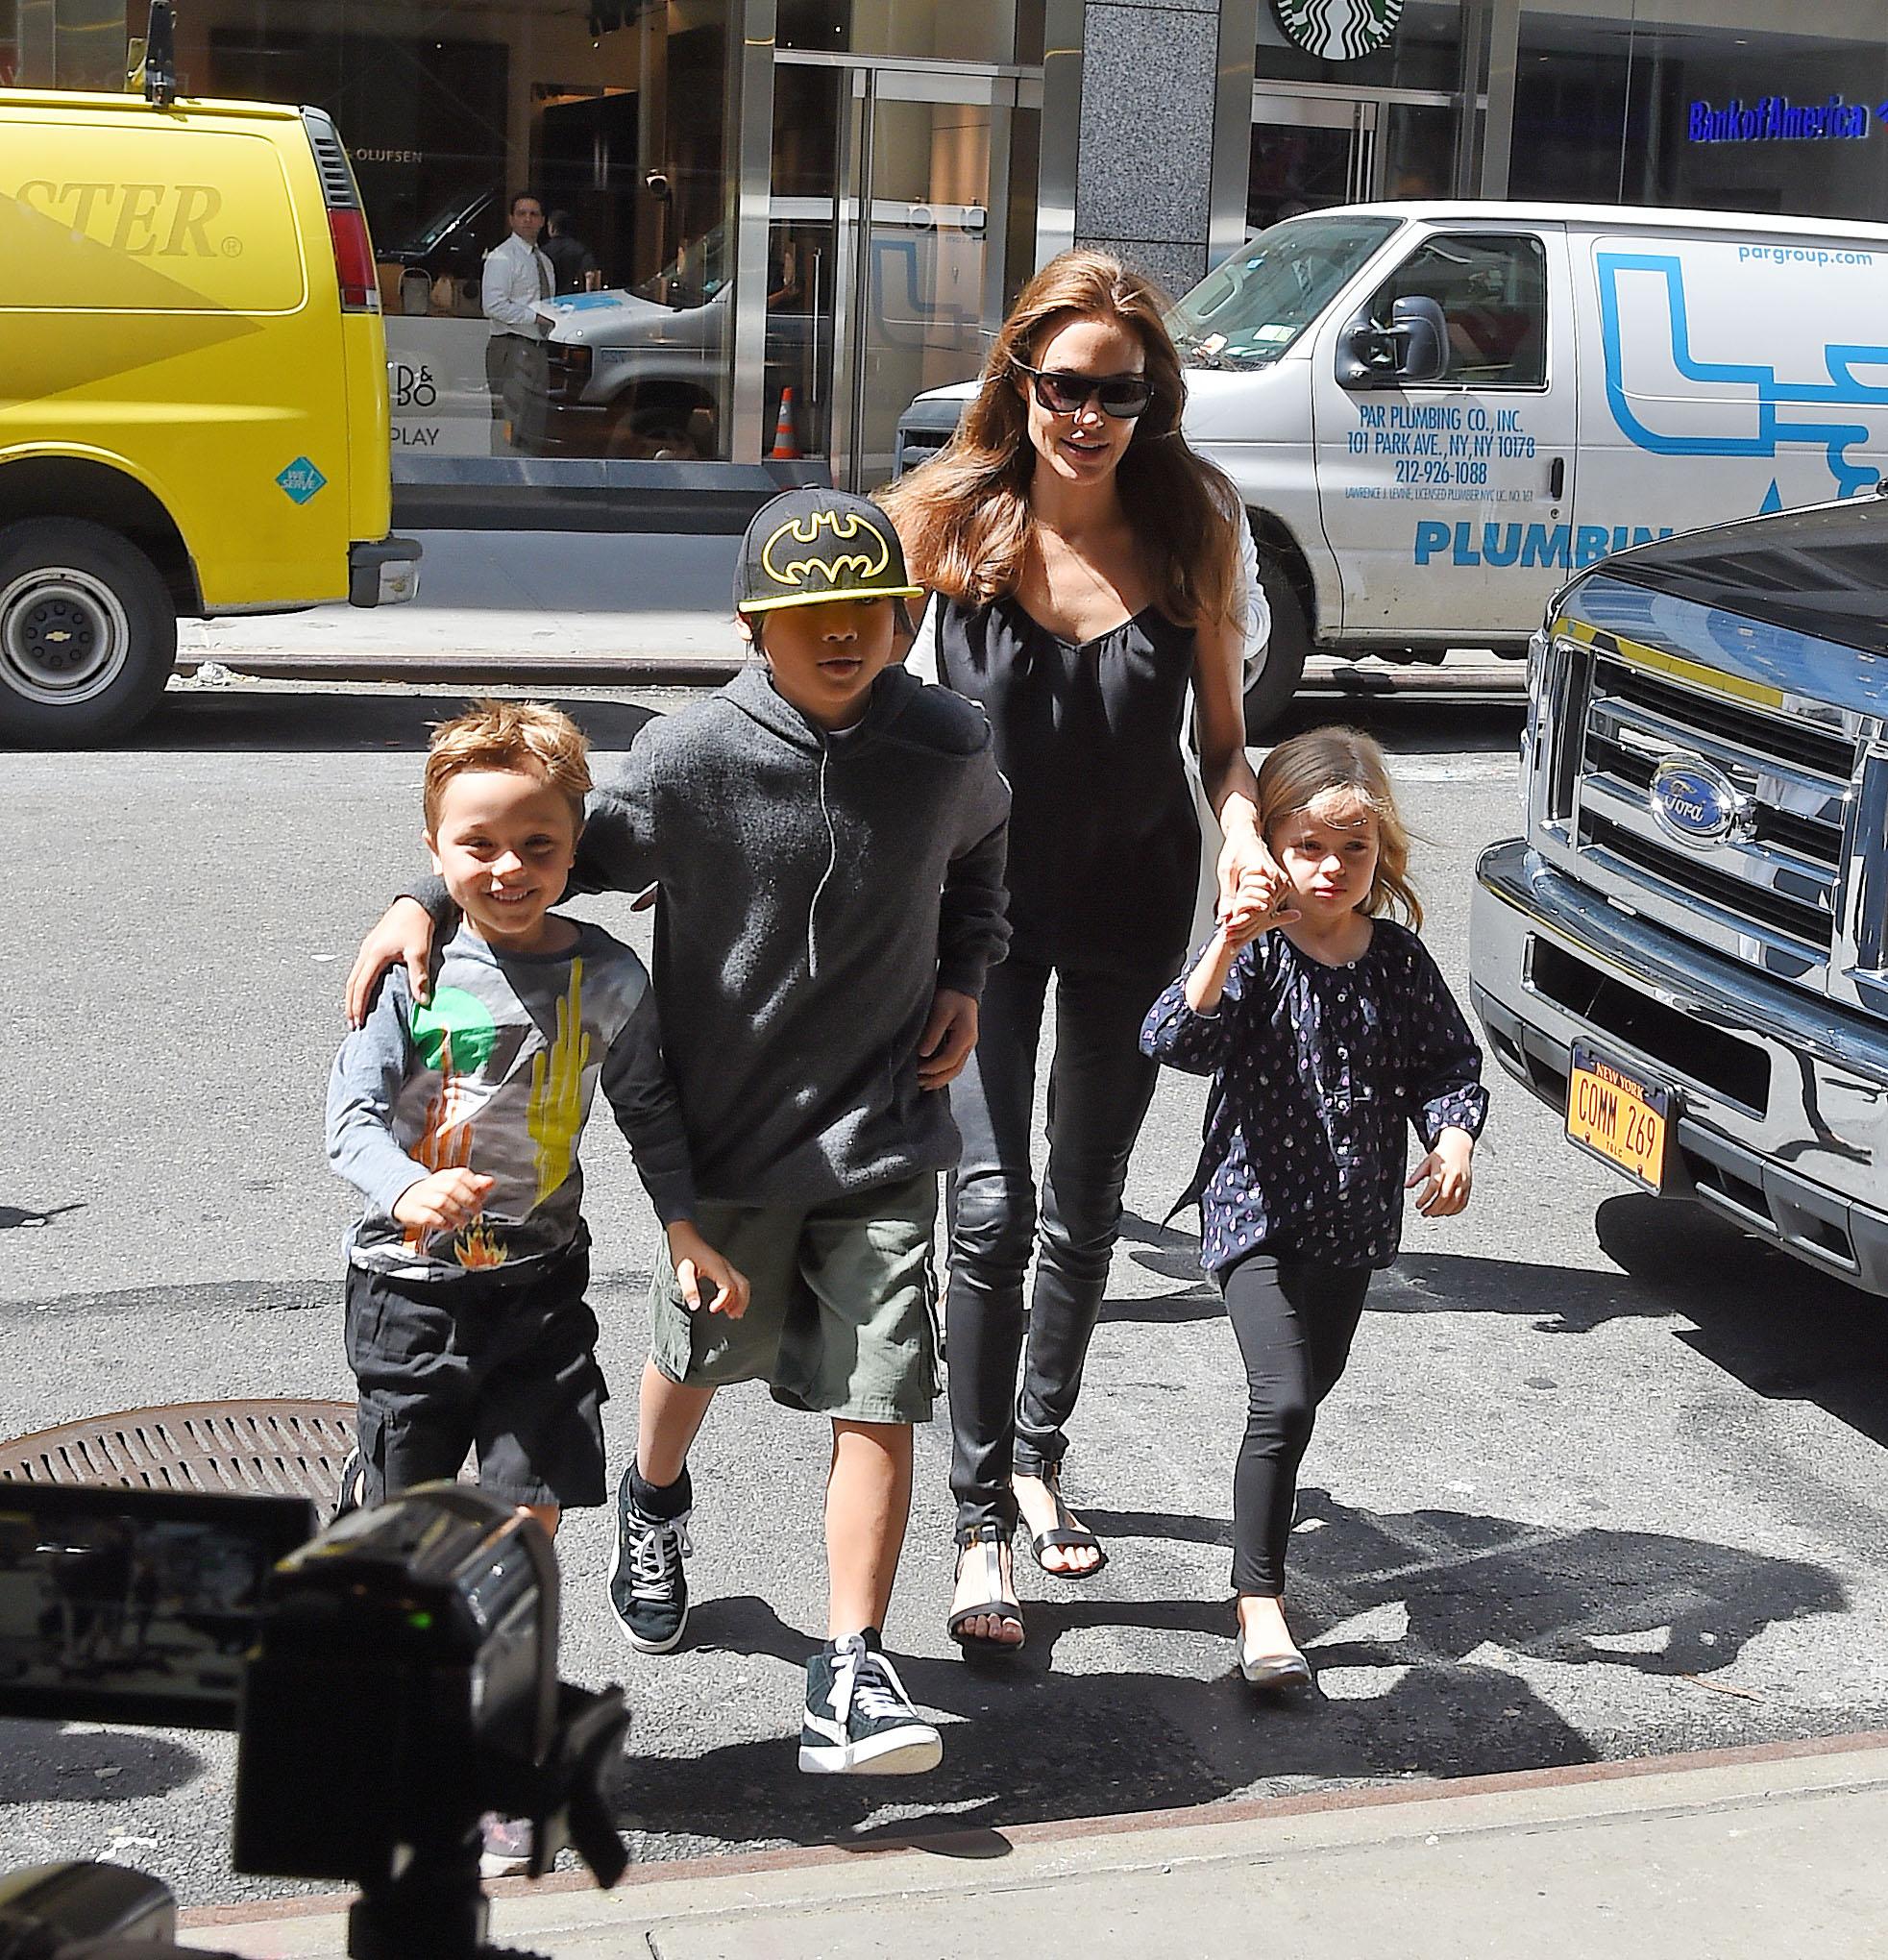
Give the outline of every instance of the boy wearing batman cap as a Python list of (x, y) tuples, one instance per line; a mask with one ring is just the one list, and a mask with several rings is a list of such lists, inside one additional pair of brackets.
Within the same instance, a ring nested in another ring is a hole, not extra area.
[[(663, 1262), (650, 1283), (651, 1354), (643, 1378), (637, 1457), (622, 1478), (610, 1605), (633, 1647), (667, 1653), (683, 1638), (691, 1493), (686, 1454), (720, 1384), (764, 1378), (780, 1403), (831, 1417), (835, 1438), (825, 1500), (830, 1639), (810, 1663), (798, 1763), (813, 1773), (913, 1773), (936, 1766), (942, 1741), (912, 1706), (880, 1642), (910, 1502), (913, 1423), (928, 1419), (940, 1384), (932, 1246), (939, 1174), (960, 1150), (944, 1091), (973, 1046), (983, 975), (1006, 948), (1004, 857), (1009, 800), (981, 709), (896, 665), (916, 598), (895, 530), (868, 499), (804, 488), (770, 502), (743, 537), (734, 593), (740, 633), (766, 658), (705, 701), (644, 726), (616, 777), (592, 792), (571, 883), (576, 892), (658, 890), (653, 966), (664, 1047), (691, 1145), (699, 1228), (753, 1284), (746, 1316), (688, 1311)], [(393, 907), (364, 944), (350, 983), (350, 1015), (361, 1014), (379, 972), (401, 958), (420, 990), (435, 923), (451, 909), (431, 880)]]

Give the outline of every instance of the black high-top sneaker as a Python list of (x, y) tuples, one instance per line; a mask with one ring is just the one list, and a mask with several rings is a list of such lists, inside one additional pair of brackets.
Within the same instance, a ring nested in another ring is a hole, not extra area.
[(883, 1648), (876, 1629), (831, 1641), (808, 1661), (806, 1700), (798, 1758), (799, 1769), (810, 1774), (917, 1775), (936, 1768), (942, 1758), (942, 1740), (937, 1728), (918, 1715)]
[(331, 1519), (336, 1521), (362, 1507), (364, 1499), (364, 1465), (359, 1448), (356, 1446), (349, 1450), (337, 1478), (337, 1492)]
[(693, 1550), (687, 1529), (693, 1512), (686, 1507), (671, 1518), (658, 1518), (644, 1511), (635, 1502), (631, 1482), (633, 1472), (626, 1469), (618, 1491), (616, 1543), (609, 1573), (608, 1591), (612, 1612), (631, 1645), (640, 1652), (652, 1654), (672, 1652), (682, 1639), (688, 1612), (687, 1585), (682, 1560)]

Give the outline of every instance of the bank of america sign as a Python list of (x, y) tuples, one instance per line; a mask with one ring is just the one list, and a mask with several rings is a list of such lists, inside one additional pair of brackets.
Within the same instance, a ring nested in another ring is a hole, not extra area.
[(1692, 143), (1756, 143), (1781, 141), (1858, 141), (1868, 139), (1875, 120), (1888, 121), (1888, 101), (1872, 110), (1867, 105), (1850, 103), (1834, 92), (1824, 103), (1799, 104), (1782, 95), (1764, 95), (1748, 104), (1735, 97), (1721, 108), (1702, 99), (1689, 104), (1686, 135)]

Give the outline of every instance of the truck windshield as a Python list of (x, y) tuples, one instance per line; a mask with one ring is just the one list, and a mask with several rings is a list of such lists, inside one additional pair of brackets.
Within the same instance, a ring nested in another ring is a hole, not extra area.
[(1168, 316), (1168, 325), (1186, 366), (1254, 370), (1276, 361), (1398, 225), (1398, 219), (1367, 216), (1312, 217), (1288, 220), (1259, 233), (1182, 300)]
[(455, 229), (476, 219), (496, 194), (487, 188), (469, 200), (461, 198), (442, 208), (404, 244), (397, 249), (400, 254), (421, 257), (429, 252)]
[(707, 304), (726, 282), (726, 228), (719, 223), (679, 252), (671, 269), (629, 289), (637, 295), (681, 310)]

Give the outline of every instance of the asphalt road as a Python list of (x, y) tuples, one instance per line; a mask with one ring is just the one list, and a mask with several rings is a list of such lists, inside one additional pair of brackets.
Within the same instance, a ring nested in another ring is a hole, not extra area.
[[(1635, 1196), (1562, 1141), (1551, 1117), (1498, 1074), (1474, 1206), (1461, 1220), (1411, 1224), (1401, 1263), (1378, 1282), (1352, 1365), (1313, 1441), (1295, 1552), (1294, 1618), (1320, 1667), (1323, 1699), (1263, 1708), (1229, 1676), (1228, 1515), (1242, 1397), (1234, 1345), (1183, 1231), (1156, 1224), (1193, 1163), (1199, 1086), (1170, 1077), (1147, 1127), (1067, 1472), (1071, 1495), (1113, 1548), (1108, 1572), (1082, 1587), (1024, 1569), (1028, 1655), (1007, 1678), (967, 1670), (944, 1639), (949, 1522), (943, 1425), (920, 1432), (919, 1505), (890, 1637), (915, 1696), (948, 1719), (944, 1768), (919, 1782), (808, 1781), (793, 1766), (802, 1663), (823, 1624), (819, 1504), (825, 1438), (752, 1390), (726, 1395), (697, 1452), (696, 1611), (687, 1651), (658, 1661), (632, 1655), (599, 1603), (608, 1546), (601, 1513), (567, 1524), (565, 1672), (628, 1685), (637, 1726), (614, 1795), (637, 1856), (657, 1857), (897, 1829), (1015, 1825), (1341, 1783), (1498, 1771), (1887, 1726), (1888, 1345), (1882, 1310), (1685, 1208)], [(0, 1436), (104, 1410), (207, 1396), (344, 1395), (336, 1243), (351, 1207), (320, 1155), (320, 1111), (347, 958), (380, 900), (417, 861), (419, 749), (451, 697), (247, 685), (177, 697), (132, 749), (108, 755), (7, 756), (0, 770), (7, 1041), (0, 1052)], [(13, 1723), (0, 1738), (0, 1840), (6, 1863), (110, 1853), (163, 1874), (190, 1903), (289, 1890), (228, 1867), (231, 1749), (225, 1737)], [(1436, 956), (1460, 987), (1473, 857), (1515, 823), (1515, 709), (1387, 701), (1366, 716), (1396, 754)], [(653, 1227), (619, 1139), (600, 1120), (586, 1158), (614, 1449), (628, 1448)], [(619, 748), (660, 697), (591, 696), (572, 703), (602, 749)], [(616, 902), (593, 914), (638, 942), (648, 923)]]

